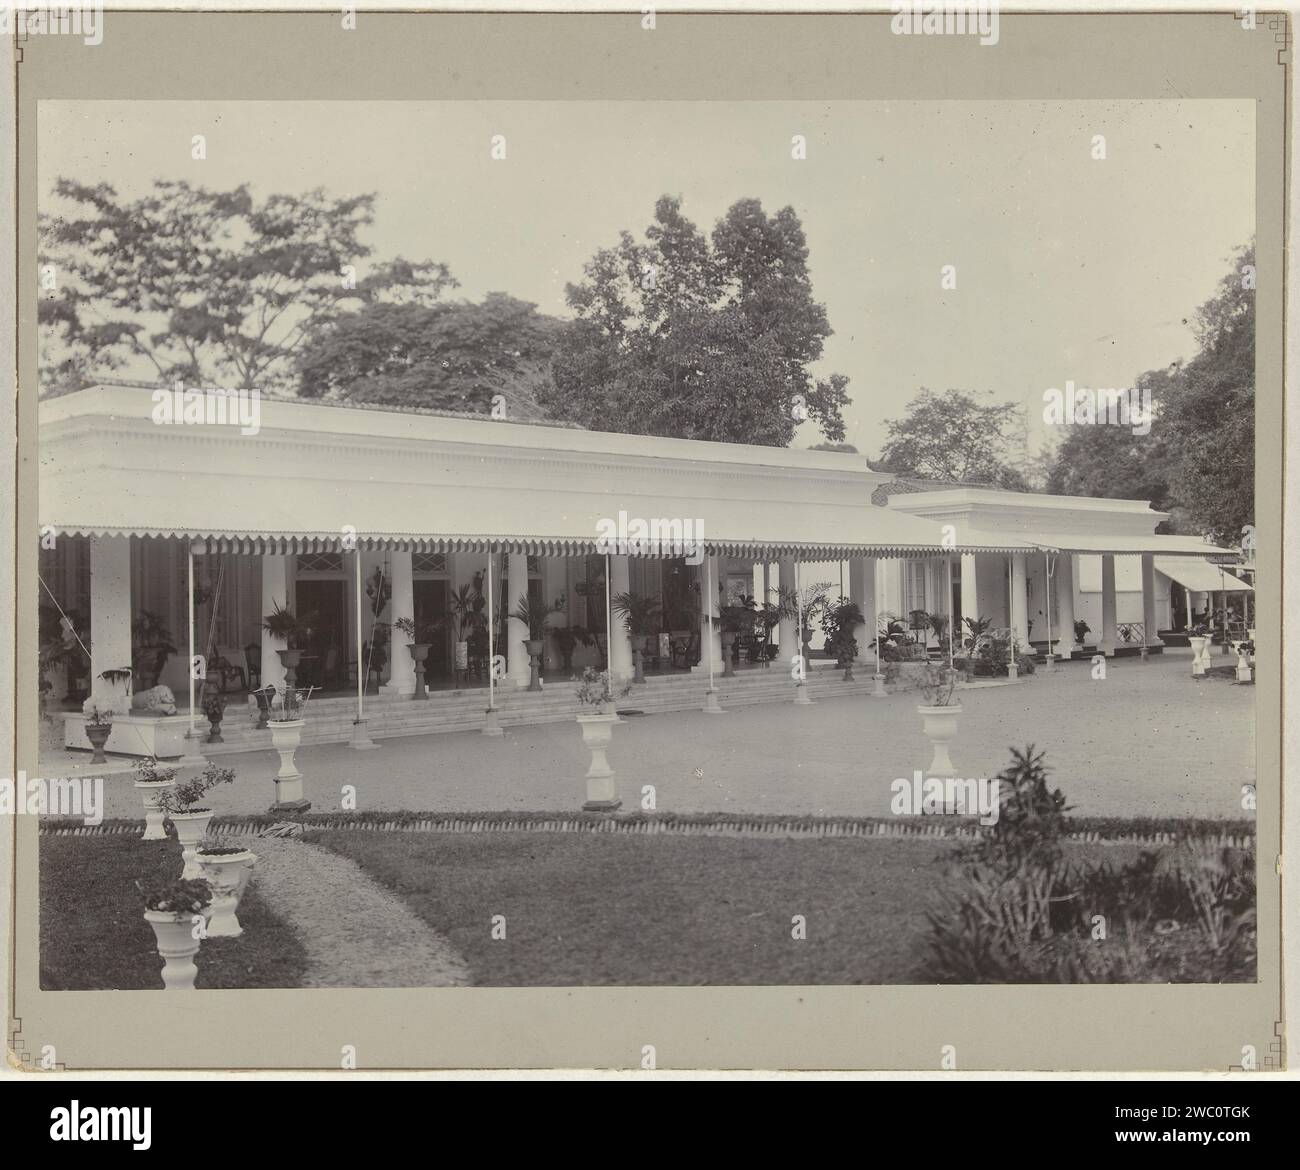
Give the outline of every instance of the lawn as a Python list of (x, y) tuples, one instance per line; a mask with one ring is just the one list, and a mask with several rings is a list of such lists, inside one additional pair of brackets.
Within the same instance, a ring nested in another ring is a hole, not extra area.
[[(912, 982), (925, 945), (924, 892), (938, 876), (938, 859), (949, 846), (941, 840), (730, 839), (663, 836), (647, 838), (558, 833), (426, 833), (331, 831), (312, 834), (311, 840), (355, 861), (376, 881), (402, 895), (409, 907), (465, 956), (478, 986), (874, 984)], [(496, 914), (506, 917), (506, 939), (492, 939), (492, 919)], [(806, 940), (792, 938), (796, 914), (806, 921)]]
[[(143, 900), (134, 882), (176, 878), (181, 870), (180, 846), (174, 841), (145, 841), (133, 834), (95, 837), (45, 837), (40, 842), (40, 969), (42, 990), (131, 989), (162, 989), (161, 963), (152, 930), (143, 917)], [(269, 911), (259, 897), (255, 876), (239, 905), (239, 917), (246, 933), (235, 939), (204, 939), (197, 956), (197, 988), (282, 988), (299, 986), (308, 958), (292, 928)]]

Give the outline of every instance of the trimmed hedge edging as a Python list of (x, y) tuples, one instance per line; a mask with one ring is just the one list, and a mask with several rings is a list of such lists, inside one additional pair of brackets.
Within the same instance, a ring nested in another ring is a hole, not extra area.
[[(615, 813), (475, 812), (367, 811), (312, 813), (294, 820), (306, 830), (347, 830), (466, 833), (493, 832), (564, 832), (616, 834), (823, 838), (969, 838), (976, 835), (977, 821), (975, 817), (944, 815), (902, 818), (872, 817), (818, 817), (813, 815), (644, 812)], [(1246, 819), (1080, 817), (1067, 819), (1069, 840), (1080, 843), (1167, 845), (1183, 839), (1207, 839), (1232, 848), (1254, 848), (1255, 825)], [(40, 824), (41, 836), (86, 836), (140, 831), (140, 820), (115, 819), (88, 826), (74, 818), (45, 817)], [(286, 821), (264, 814), (215, 817), (211, 823), (212, 833), (255, 834)]]

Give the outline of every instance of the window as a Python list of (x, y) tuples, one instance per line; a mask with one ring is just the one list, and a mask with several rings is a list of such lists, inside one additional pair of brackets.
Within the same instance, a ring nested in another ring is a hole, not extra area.
[(318, 554), (298, 554), (297, 559), (297, 569), (299, 573), (340, 572), (345, 570), (344, 558), (342, 553), (320, 553)]
[(905, 612), (909, 614), (913, 611), (926, 609), (926, 563), (921, 561), (905, 561), (904, 566), (904, 588)]

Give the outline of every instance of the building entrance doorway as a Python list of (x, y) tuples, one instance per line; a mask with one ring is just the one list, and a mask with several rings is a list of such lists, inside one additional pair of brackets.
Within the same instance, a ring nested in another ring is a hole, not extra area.
[[(413, 592), (414, 616), (417, 626), (427, 623), (431, 625), (447, 615), (449, 599), (449, 582), (443, 579), (413, 581)], [(432, 642), (425, 663), (425, 685), (434, 685), (435, 681), (450, 677), (452, 662), (450, 650), (451, 630), (445, 622), (439, 629)]]
[(310, 618), (310, 635), (296, 676), (300, 684), (332, 690), (346, 689), (348, 685), (348, 587), (344, 580), (299, 580), (295, 587), (295, 612), (301, 620)]

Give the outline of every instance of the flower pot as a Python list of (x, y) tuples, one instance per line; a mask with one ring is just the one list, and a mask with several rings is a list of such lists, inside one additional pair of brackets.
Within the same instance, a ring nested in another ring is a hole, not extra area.
[(172, 786), (173, 781), (150, 782), (135, 781), (133, 786), (141, 792), (145, 815), (145, 828), (142, 839), (147, 840), (161, 840), (166, 838), (165, 817), (158, 805), (159, 795), (166, 789)]
[(622, 721), (616, 713), (603, 713), (577, 715), (584, 742), (591, 754), (591, 762), (585, 778), (587, 799), (583, 806), (584, 811), (612, 811), (620, 807), (621, 802), (616, 795), (613, 772), (606, 757), (606, 747), (611, 742), (613, 725)]
[(644, 645), (634, 642), (632, 648), (633, 675), (632, 684), (645, 684), (646, 680), (644, 674)]
[(222, 709), (214, 707), (205, 712), (210, 726), (210, 730), (205, 742), (210, 743), (223, 743), (224, 740), (220, 733), (220, 727), (224, 714)]
[(197, 858), (203, 878), (208, 881), (212, 891), (211, 913), (206, 932), (209, 937), (236, 937), (244, 933), (235, 914), (257, 856), (246, 849), (238, 853), (205, 854), (199, 851)]
[(300, 663), (303, 651), (295, 648), (278, 650), (277, 653), (285, 670), (285, 678), (287, 685), (292, 686), (296, 684), (296, 671)]
[(415, 643), (407, 646), (415, 665), (415, 690), (412, 697), (414, 700), (427, 701), (428, 695), (425, 683), (425, 665), (431, 644)]
[(1242, 683), (1250, 683), (1252, 680), (1251, 666), (1247, 655), (1239, 651), (1237, 653), (1237, 664), (1235, 674), (1236, 681)]
[(258, 721), (255, 729), (266, 729), (272, 709), (271, 700), (274, 692), (266, 689), (261, 689), (253, 692), (258, 712)]
[(733, 653), (736, 635), (733, 631), (723, 631), (720, 635), (720, 639), (722, 654), (723, 668), (722, 677), (729, 678), (736, 676), (733, 665)]
[(103, 748), (112, 731), (112, 723), (86, 723), (85, 728), (85, 733), (93, 749), (91, 764), (100, 764), (108, 762)]
[(177, 836), (182, 846), (182, 855), (184, 866), (181, 876), (181, 880), (195, 880), (202, 876), (195, 855), (196, 847), (207, 833), (208, 826), (214, 814), (212, 809), (205, 810), (171, 814), (169, 818), (176, 829)]
[(1197, 635), (1189, 637), (1189, 642), (1194, 653), (1192, 664), (1192, 677), (1203, 677), (1209, 664), (1209, 651), (1210, 637)]
[(274, 808), (305, 811), (306, 802), (303, 797), (302, 774), (297, 770), (294, 760), (295, 750), (300, 746), (302, 729), (305, 725), (305, 719), (270, 721), (272, 743), (280, 758), (280, 767), (274, 779), (276, 799)]
[(194, 959), (201, 943), (194, 936), (192, 915), (185, 913), (146, 910), (143, 915), (154, 931), (157, 950), (165, 963), (161, 973), (165, 990), (193, 990), (197, 969)]
[(460, 640), (455, 643), (454, 654), (455, 669), (460, 672), (466, 671), (468, 667), (468, 640)]
[(926, 776), (949, 777), (955, 776), (955, 770), (949, 755), (948, 745), (957, 732), (958, 719), (962, 711), (960, 704), (951, 704), (946, 706), (936, 706), (918, 705), (917, 712), (923, 716), (923, 731), (933, 747), (932, 760), (926, 772)]
[(542, 691), (541, 676), (541, 656), (544, 650), (544, 639), (526, 639), (523, 644), (530, 658), (530, 679), (528, 691)]

